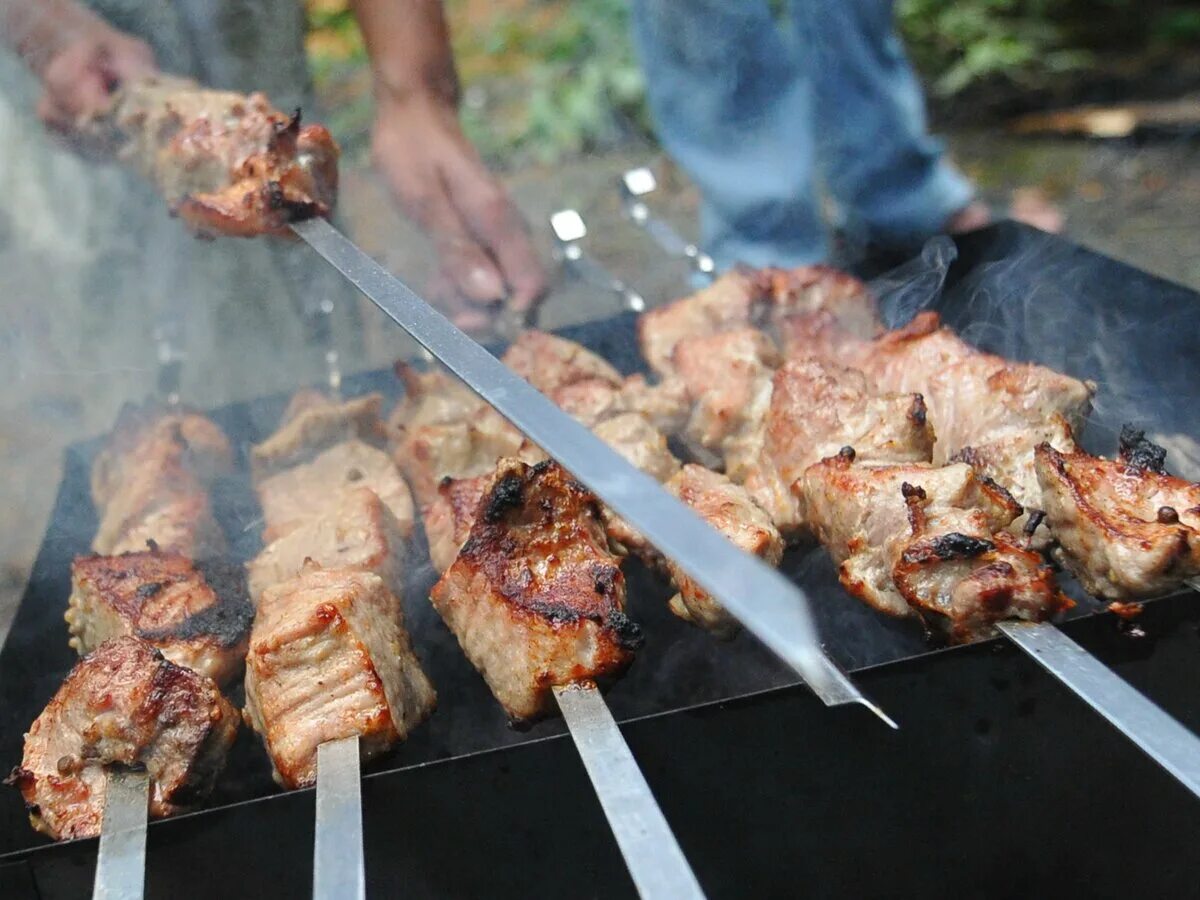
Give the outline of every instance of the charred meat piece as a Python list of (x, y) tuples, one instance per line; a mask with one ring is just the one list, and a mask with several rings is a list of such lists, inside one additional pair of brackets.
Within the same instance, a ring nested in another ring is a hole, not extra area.
[(405, 544), (404, 530), (389, 507), (369, 488), (356, 488), (341, 495), (338, 502), (265, 547), (247, 566), (250, 595), (257, 600), (269, 586), (289, 580), (301, 572), (310, 561), (325, 569), (356, 569), (377, 573), (394, 593), (400, 594)]
[(362, 759), (372, 759), (406, 737), (432, 711), (437, 698), (411, 647), (399, 602), (378, 574), (356, 570), (325, 570), (310, 568), (288, 581), (271, 586), (260, 596), (247, 661), (245, 688), (247, 722), (263, 737), (278, 783), (293, 789), (315, 783), (317, 747), (323, 742), (359, 735)]
[(287, 468), (309, 461), (320, 452), (336, 444), (357, 438), (376, 447), (386, 444), (386, 435), (380, 415), (382, 396), (376, 393), (339, 402), (318, 391), (308, 389), (294, 395), (276, 432), (251, 450), (251, 466), (256, 481)]
[(1160, 472), (1164, 455), (1149, 450), (1144, 439), (1135, 445), (1123, 440), (1123, 458), (1114, 462), (1079, 451), (1064, 453), (1045, 443), (1036, 449), (1036, 472), (1042, 491), (1042, 503), (1048, 523), (1067, 566), (1089, 593), (1113, 601), (1145, 599), (1177, 589), (1183, 580), (1200, 575), (1200, 485)]
[(944, 634), (951, 642), (965, 642), (988, 635), (995, 621), (1012, 618), (1042, 621), (1070, 607), (1071, 602), (1058, 591), (1052, 574), (1039, 555), (1003, 531), (1023, 510), (1007, 492), (962, 463), (941, 467), (914, 465), (858, 466), (847, 454), (822, 461), (805, 471), (802, 481), (806, 519), (838, 565), (841, 583), (849, 592), (879, 610), (895, 616), (918, 616), (932, 632)]
[(35, 829), (57, 839), (93, 837), (100, 833), (106, 786), (105, 766), (145, 768), (151, 780), (150, 815), (164, 817), (194, 806), (210, 792), (236, 734), (239, 717), (211, 679), (169, 661), (152, 645), (127, 635), (107, 641), (77, 664), (25, 736), (23, 759), (11, 779), (22, 792)]
[(257, 491), (265, 520), (264, 541), (273, 542), (315, 518), (326, 515), (331, 507), (336, 507), (348, 492), (367, 487), (390, 509), (405, 537), (412, 534), (414, 513), (411, 494), (399, 471), (386, 452), (355, 439), (335, 445), (317, 455), (313, 460), (268, 477), (258, 484)]
[(81, 655), (87, 655), (108, 639), (130, 634), (152, 645), (169, 660), (225, 685), (241, 674), (254, 610), (248, 599), (244, 574), (240, 567), (219, 562), (197, 562), (176, 553), (152, 550), (111, 556), (78, 556), (72, 564), (72, 587), (66, 619), (71, 634), (70, 645)]
[(515, 720), (530, 720), (553, 710), (552, 686), (614, 677), (627, 667), (642, 639), (640, 628), (625, 615), (625, 583), (616, 558), (609, 550), (598, 501), (553, 461), (530, 466), (517, 460), (502, 459), (480, 502), (467, 539), (457, 557), (431, 592), (431, 601), (509, 716)]
[[(756, 504), (747, 492), (724, 476), (694, 464), (687, 464), (665, 484), (666, 488), (740, 549), (761, 558), (773, 567), (779, 565), (783, 552), (783, 540), (767, 514)], [(722, 639), (732, 637), (739, 629), (739, 624), (715, 599), (696, 583), (672, 561), (666, 560), (665, 567), (678, 592), (669, 602), (671, 612), (683, 619), (704, 628)]]
[(106, 134), (109, 143), (157, 187), (173, 212), (201, 236), (250, 236), (285, 233), (289, 222), (330, 214), (336, 201), (338, 147), (323, 125), (301, 126), (299, 110), (289, 115), (273, 108), (265, 96), (206, 89), (189, 80), (164, 75), (129, 83), (119, 92), (113, 109), (91, 129)]
[(756, 434), (741, 443), (740, 452), (726, 455), (727, 474), (744, 486), (786, 537), (793, 537), (804, 530), (796, 483), (809, 466), (850, 446), (855, 452), (855, 458), (860, 462), (927, 462), (931, 458), (933, 437), (921, 394), (876, 394), (860, 372), (823, 364), (814, 358), (789, 360), (773, 374), (768, 407)]
[(500, 358), (507, 366), (541, 392), (548, 395), (560, 388), (585, 380), (599, 380), (619, 387), (623, 378), (608, 362), (576, 342), (540, 331), (531, 329), (524, 331)]

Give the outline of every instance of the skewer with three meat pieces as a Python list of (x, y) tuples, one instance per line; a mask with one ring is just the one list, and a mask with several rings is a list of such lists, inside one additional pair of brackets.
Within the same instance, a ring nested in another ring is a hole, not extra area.
[(236, 733), (238, 716), (218, 688), (236, 679), (242, 668), (251, 613), (241, 573), (218, 559), (191, 559), (191, 554), (223, 552), (224, 539), (212, 516), (207, 487), (232, 466), (232, 451), (221, 429), (204, 417), (179, 406), (123, 409), (111, 438), (92, 466), (92, 493), (102, 524), (93, 546), (110, 554), (78, 557), (72, 566), (72, 591), (66, 616), (71, 646), (83, 656), (27, 734), (22, 764), (12, 777), (24, 795), (35, 827), (58, 839), (101, 835), (96, 890), (115, 889), (139, 897), (143, 886), (146, 815), (167, 816), (195, 805), (210, 791)]
[[(483, 402), (442, 374), (422, 374), (401, 365), (398, 370), (408, 389), (394, 416), (395, 454), (415, 488), (434, 564), (443, 574), (431, 593), (431, 601), (508, 716), (515, 721), (529, 721), (561, 710), (638, 888), (644, 896), (700, 896), (697, 883), (596, 686), (620, 676), (642, 640), (640, 629), (625, 613), (625, 584), (618, 555), (610, 548), (605, 515), (595, 497), (554, 462), (546, 459)], [(558, 383), (581, 383), (576, 377), (610, 383), (620, 380), (608, 365), (576, 344), (553, 343), (544, 373)], [(535, 334), (514, 351), (517, 356), (546, 343)], [(515, 454), (496, 460), (498, 447)]]

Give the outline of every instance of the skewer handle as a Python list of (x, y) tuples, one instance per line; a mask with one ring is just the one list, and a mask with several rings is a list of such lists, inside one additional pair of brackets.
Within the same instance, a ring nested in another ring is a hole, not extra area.
[(1071, 690), (1177, 779), (1195, 795), (1200, 797), (1200, 739), (1095, 658), (1054, 625), (1004, 622), (997, 626), (1004, 635)]
[(553, 688), (567, 725), (640, 896), (644, 898), (703, 898), (704, 894), (632, 755), (603, 697), (592, 683)]
[(572, 275), (585, 283), (612, 292), (619, 298), (624, 309), (635, 312), (645, 311), (646, 305), (643, 297), (585, 253), (579, 242), (587, 233), (586, 225), (577, 211), (567, 208), (551, 215), (550, 221), (558, 246), (558, 254), (564, 266)]
[(621, 190), (625, 212), (630, 220), (645, 231), (666, 254), (688, 259), (696, 273), (703, 280), (708, 282), (712, 280), (715, 268), (713, 259), (694, 244), (685, 240), (669, 223), (653, 215), (645, 199), (658, 185), (650, 168), (643, 167), (626, 171), (621, 180)]
[(323, 743), (318, 746), (314, 853), (313, 900), (365, 900), (365, 872), (361, 799), (361, 781), (358, 736)]
[(108, 771), (98, 856), (92, 896), (94, 900), (140, 900), (144, 895), (149, 790), (150, 782), (148, 772), (112, 769)]

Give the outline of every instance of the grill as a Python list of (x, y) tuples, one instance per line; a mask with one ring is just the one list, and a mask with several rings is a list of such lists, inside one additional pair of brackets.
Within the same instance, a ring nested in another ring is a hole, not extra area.
[[(747, 634), (721, 645), (666, 612), (667, 585), (628, 562), (630, 612), (646, 628), (647, 647), (607, 697), (640, 764), (708, 895), (862, 895), (924, 890), (989, 895), (1087, 885), (1088, 893), (1114, 896), (1135, 889), (1185, 894), (1195, 889), (1182, 860), (1198, 835), (1189, 795), (1016, 650), (998, 642), (933, 652), (912, 624), (885, 620), (842, 592), (826, 554), (816, 548), (790, 552), (782, 570), (808, 591), (827, 651), (902, 727), (891, 735), (863, 711), (827, 711), (772, 655)], [(368, 890), (432, 896), (525, 896), (533, 885), (580, 896), (630, 895), (634, 890), (577, 758), (557, 719), (515, 732), (426, 600), (433, 570), (413, 564), (404, 601), (413, 639), (440, 694), (438, 713), (391, 756), (374, 764), (363, 784)], [(1176, 451), (1173, 466), (1188, 475), (1177, 436), (1200, 433), (1191, 375), (1197, 370), (1196, 295), (1053, 237), (1003, 224), (963, 238), (934, 307), (968, 339), (980, 347), (1098, 381), (1102, 389), (1082, 445), (1110, 453), (1121, 424), (1131, 420)], [(147, 884), (149, 896), (208, 896), (234, 883), (239, 894), (303, 895), (309, 891), (313, 793), (278, 794), (256, 739), (244, 730), (206, 811), (150, 827)], [(23, 733), (74, 662), (62, 626), (72, 556), (86, 550), (96, 527), (88, 494), (88, 471), (96, 443), (71, 448), (53, 517), (0, 661), (0, 760), (17, 762)], [(1200, 638), (1194, 598), (1184, 594), (1150, 604), (1136, 636), (1074, 591), (1081, 602), (1066, 630), (1192, 729), (1200, 726), (1190, 682)], [(14, 791), (0, 798), (0, 896), (86, 896), (91, 882), (96, 842), (41, 847)], [(257, 509), (246, 477), (220, 483), (215, 504), (237, 557), (248, 558), (258, 549)], [(629, 373), (639, 368), (631, 314), (564, 331)], [(274, 428), (286, 398), (271, 398), (217, 410), (212, 416), (244, 448)], [(927, 278), (882, 278), (887, 315), (901, 321), (931, 295)], [(346, 378), (345, 392), (400, 389), (389, 372)]]

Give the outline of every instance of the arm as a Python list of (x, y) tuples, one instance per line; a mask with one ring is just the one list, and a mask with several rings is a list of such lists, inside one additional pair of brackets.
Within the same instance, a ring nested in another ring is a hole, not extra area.
[(123, 80), (151, 73), (155, 70), (153, 53), (145, 43), (113, 28), (93, 13), (72, 0), (0, 0), (0, 19), (5, 40), (43, 82), (44, 92), (38, 104), (38, 114), (49, 127), (64, 131), (70, 130), (80, 117), (100, 112), (107, 108), (112, 94)]
[(457, 117), (458, 84), (441, 0), (353, 0), (352, 4), (363, 34), (372, 65), (376, 105), (373, 145), (374, 161), (406, 211), (429, 233), (437, 248), (440, 272), (438, 293), (457, 306), (454, 319), (463, 327), (482, 327), (490, 319), (483, 307), (506, 298), (513, 309), (528, 310), (545, 292), (545, 275), (520, 216), (497, 180), (490, 174), (462, 132)]

